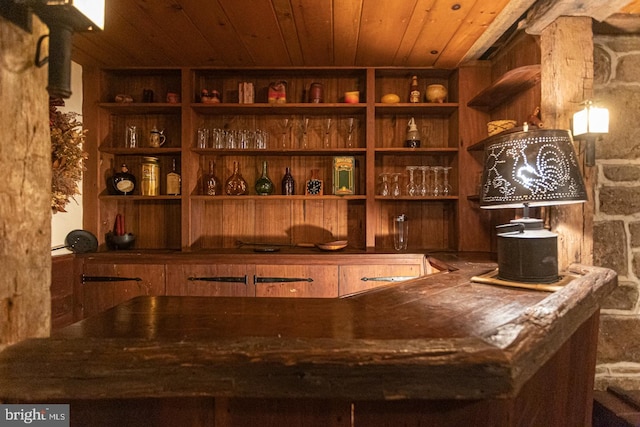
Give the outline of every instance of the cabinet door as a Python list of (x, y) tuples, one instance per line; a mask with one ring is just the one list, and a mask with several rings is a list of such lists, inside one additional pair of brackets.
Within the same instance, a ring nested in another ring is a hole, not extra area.
[(83, 277), (83, 304), (84, 318), (105, 310), (127, 300), (140, 295), (149, 295), (156, 296), (165, 294), (165, 268), (163, 264), (85, 264)]
[(167, 266), (167, 295), (190, 296), (254, 296), (256, 290), (250, 285), (252, 273), (252, 266), (223, 264), (219, 265), (211, 264), (178, 264)]
[(338, 266), (274, 265), (256, 265), (254, 280), (256, 291), (256, 296), (267, 297), (338, 297)]
[(424, 275), (424, 269), (420, 262), (415, 264), (399, 264), (395, 265), (391, 264), (383, 265), (344, 265), (340, 266), (339, 281), (339, 295), (341, 296), (359, 292), (369, 289), (381, 286), (404, 281)]

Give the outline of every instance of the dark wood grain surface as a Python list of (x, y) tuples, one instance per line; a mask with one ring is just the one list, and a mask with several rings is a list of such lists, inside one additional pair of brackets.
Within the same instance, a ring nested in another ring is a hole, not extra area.
[(470, 283), (470, 277), (490, 270), (494, 264), (446, 253), (437, 257), (450, 266), (450, 271), (340, 299), (232, 298), (182, 297), (138, 297), (105, 312), (62, 329), (51, 338), (27, 340), (0, 353), (0, 399), (15, 400), (157, 397), (222, 396), (244, 397), (372, 399), (476, 399), (514, 396), (520, 388), (599, 307), (600, 300), (616, 286), (616, 275), (609, 269), (573, 265), (582, 275), (559, 292), (547, 293)]

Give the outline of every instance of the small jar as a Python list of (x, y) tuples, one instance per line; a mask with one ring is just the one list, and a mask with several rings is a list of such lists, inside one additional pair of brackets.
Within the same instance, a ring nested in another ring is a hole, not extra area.
[(324, 89), (322, 84), (320, 83), (311, 83), (309, 91), (309, 102), (314, 103), (323, 103), (324, 101)]
[(157, 157), (144, 157), (142, 165), (141, 182), (140, 188), (142, 196), (156, 196), (160, 194), (160, 169)]

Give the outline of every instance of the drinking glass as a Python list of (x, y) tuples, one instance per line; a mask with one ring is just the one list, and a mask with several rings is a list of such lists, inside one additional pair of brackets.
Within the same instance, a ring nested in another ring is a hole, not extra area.
[(323, 130), (323, 147), (326, 148), (330, 148), (330, 133), (332, 125), (332, 120), (333, 119), (329, 118), (324, 121)]
[(288, 145), (289, 132), (293, 124), (293, 119), (289, 117), (278, 119), (277, 124), (281, 134), (281, 139), (280, 148), (286, 149)]
[(406, 187), (407, 196), (414, 197), (419, 195), (417, 189), (417, 187), (414, 181), (414, 172), (417, 167), (418, 166), (407, 166), (406, 169), (408, 172), (408, 179), (409, 181)]
[(208, 148), (209, 141), (210, 135), (210, 130), (207, 128), (198, 128), (197, 133), (197, 148), (202, 148), (200, 149)]
[(443, 181), (442, 188), (444, 197), (445, 196), (451, 195), (452, 188), (449, 182), (449, 171), (453, 168), (449, 167), (442, 167), (443, 173)]
[(407, 249), (408, 245), (408, 222), (405, 214), (401, 214), (393, 218), (393, 229), (394, 247), (396, 251), (403, 251)]
[(391, 191), (388, 179), (389, 177), (389, 173), (382, 173), (379, 175), (381, 181), (379, 189), (379, 195), (387, 197), (391, 194)]
[(421, 181), (419, 185), (418, 183), (417, 193), (421, 196), (423, 197), (428, 195), (428, 191), (429, 191), (427, 183), (427, 176), (428, 166), (419, 166), (418, 168), (421, 172)]
[(396, 198), (401, 196), (402, 192), (401, 191), (399, 180), (401, 173), (392, 173), (391, 176), (392, 176), (391, 195)]
[(138, 146), (138, 131), (137, 126), (133, 125), (128, 125), (127, 128), (126, 132), (126, 136), (125, 147), (128, 148), (137, 148)]
[(433, 166), (432, 169), (434, 174), (433, 175), (433, 179), (432, 194), (437, 197), (443, 195), (443, 187), (441, 181), (440, 183), (439, 173), (443, 168), (439, 166)]

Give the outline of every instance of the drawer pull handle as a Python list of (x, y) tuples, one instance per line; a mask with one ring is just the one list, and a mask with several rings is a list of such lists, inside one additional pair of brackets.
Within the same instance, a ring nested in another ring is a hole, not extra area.
[(312, 278), (297, 278), (275, 277), (264, 277), (254, 276), (254, 283), (269, 283), (288, 282), (286, 283), (295, 282), (313, 282)]
[(362, 276), (361, 281), (376, 281), (397, 282), (405, 281), (407, 280), (414, 279), (418, 276), (388, 276), (386, 277), (363, 277)]
[(196, 281), (215, 282), (234, 283), (238, 283), (247, 284), (247, 275), (243, 276), (234, 276), (200, 277), (190, 277), (186, 280), (191, 281)]
[(107, 276), (88, 276), (84, 274), (82, 276), (82, 283), (91, 282), (110, 282), (133, 281), (142, 281), (142, 279), (138, 277), (129, 277)]

